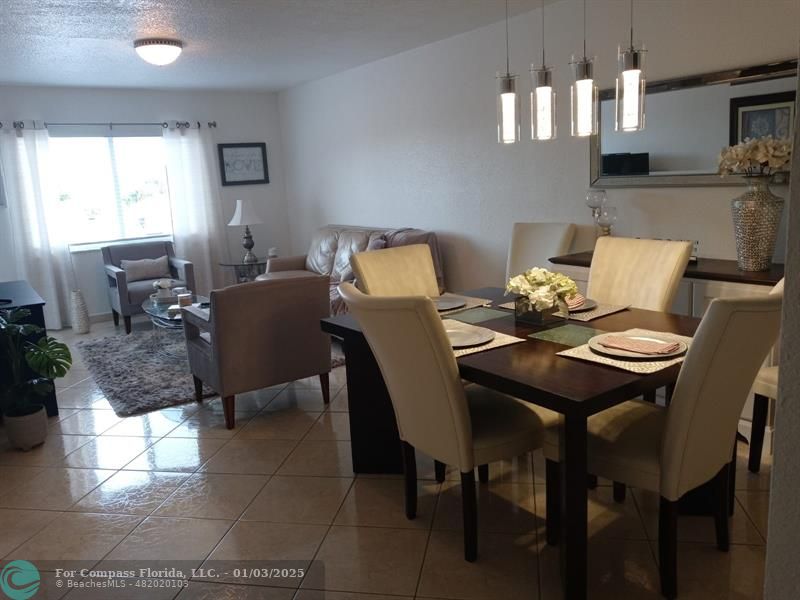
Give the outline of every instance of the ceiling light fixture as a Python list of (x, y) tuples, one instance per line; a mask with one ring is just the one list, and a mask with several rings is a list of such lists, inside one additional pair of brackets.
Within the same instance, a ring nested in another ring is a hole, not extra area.
[(497, 120), (498, 142), (504, 144), (512, 144), (520, 141), (520, 102), (517, 90), (517, 75), (510, 72), (509, 31), (508, 0), (505, 1), (506, 32), (506, 73), (498, 72), (497, 77), (498, 86), (497, 97)]
[(629, 46), (620, 45), (618, 55), (618, 76), (616, 82), (616, 116), (615, 127), (616, 131), (632, 132), (644, 129), (645, 125), (645, 119), (644, 106), (646, 82), (644, 72), (644, 56), (645, 50), (643, 46), (635, 47), (633, 33), (633, 0), (630, 0), (630, 42)]
[(181, 41), (168, 39), (156, 38), (148, 38), (134, 41), (134, 48), (138, 55), (146, 62), (158, 66), (164, 66), (173, 63), (182, 52), (183, 44)]
[(531, 139), (542, 141), (556, 139), (556, 97), (552, 82), (552, 70), (546, 66), (545, 55), (544, 0), (542, 0), (541, 7), (542, 62), (540, 67), (531, 66), (532, 88), (530, 99), (531, 123)]
[(579, 57), (573, 56), (571, 63), (573, 69), (574, 79), (570, 89), (571, 101), (571, 135), (577, 137), (583, 137), (597, 134), (598, 124), (598, 90), (593, 78), (593, 59), (586, 56), (586, 0), (583, 0), (583, 55)]

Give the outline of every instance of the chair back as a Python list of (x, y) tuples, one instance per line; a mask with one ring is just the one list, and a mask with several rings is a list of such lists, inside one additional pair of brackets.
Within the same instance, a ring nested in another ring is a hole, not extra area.
[(391, 398), (401, 439), (438, 460), (459, 467), (463, 472), (473, 469), (472, 428), (464, 391), (455, 358), (443, 324), (430, 298), (422, 296), (390, 297), (376, 297), (363, 294), (350, 283), (341, 283), (339, 292), (362, 329), (379, 366)]
[(597, 239), (590, 270), (587, 292), (587, 297), (602, 303), (618, 305), (629, 305), (635, 308), (668, 312), (673, 302), (691, 254), (692, 244), (687, 241), (675, 241), (627, 238), (604, 236)]
[(120, 267), (122, 260), (156, 259), (164, 256), (175, 257), (173, 243), (168, 241), (158, 241), (156, 242), (142, 242), (127, 244), (119, 244), (107, 246), (101, 248), (104, 263)]
[(513, 223), (511, 241), (508, 252), (505, 283), (512, 277), (522, 273), (534, 267), (550, 268), (549, 258), (562, 255), (568, 252), (576, 231), (575, 225), (570, 223)]
[(350, 259), (358, 287), (366, 293), (375, 296), (420, 296), (439, 297), (439, 289), (430, 248), (427, 244), (415, 244), (353, 254)]
[(780, 325), (782, 294), (778, 293), (769, 296), (750, 298), (717, 298), (712, 301), (697, 331), (680, 373), (667, 415), (667, 421), (662, 440), (661, 469), (661, 495), (670, 500), (677, 500), (681, 495), (711, 479), (730, 460), (739, 419), (754, 379), (764, 359), (777, 337)]

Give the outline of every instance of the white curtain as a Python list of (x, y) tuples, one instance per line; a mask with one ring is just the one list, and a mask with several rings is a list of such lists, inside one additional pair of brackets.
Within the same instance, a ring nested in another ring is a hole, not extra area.
[(68, 323), (69, 293), (73, 278), (68, 246), (47, 224), (48, 209), (55, 200), (47, 187), (50, 180), (48, 166), (49, 155), (48, 151), (49, 137), (46, 130), (29, 128), (13, 130), (3, 128), (0, 132), (0, 161), (10, 223), (12, 258), (18, 278), (26, 280), (46, 302), (44, 310), (47, 329), (59, 329)]
[(221, 287), (224, 281), (219, 263), (227, 258), (222, 207), (218, 191), (218, 177), (213, 156), (214, 142), (210, 129), (195, 129), (170, 127), (164, 133), (171, 204), (173, 231), (177, 257), (189, 260), (194, 264), (197, 292), (207, 295), (211, 289)]

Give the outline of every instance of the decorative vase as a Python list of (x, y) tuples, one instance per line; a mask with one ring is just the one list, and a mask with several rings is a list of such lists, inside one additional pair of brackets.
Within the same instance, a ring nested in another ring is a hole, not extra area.
[(737, 254), (738, 268), (743, 271), (764, 271), (770, 269), (784, 204), (784, 200), (770, 192), (768, 176), (747, 176), (748, 190), (731, 202)]
[[(547, 326), (563, 322), (565, 320), (563, 314), (568, 315), (568, 309), (565, 304), (556, 306), (542, 311), (536, 309), (527, 297), (522, 296), (515, 299), (515, 321), (521, 323), (538, 326)], [(561, 315), (557, 316), (555, 315), (561, 311)]]
[(43, 405), (36, 405), (37, 408), (32, 412), (17, 416), (8, 413), (4, 414), (3, 419), (6, 432), (11, 445), (16, 448), (26, 451), (43, 443), (47, 436), (48, 423), (45, 409)]
[(90, 330), (90, 323), (87, 305), (80, 289), (71, 291), (71, 311), (70, 316), (71, 326), (74, 332), (81, 334), (87, 334)]

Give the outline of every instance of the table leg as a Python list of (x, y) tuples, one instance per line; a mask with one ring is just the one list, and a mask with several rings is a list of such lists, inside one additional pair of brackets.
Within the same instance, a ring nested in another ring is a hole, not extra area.
[(587, 593), (587, 505), (588, 501), (587, 486), (587, 418), (579, 416), (564, 416), (560, 439), (560, 450), (562, 475), (561, 506), (562, 545), (560, 545), (564, 595), (567, 600), (585, 600)]

